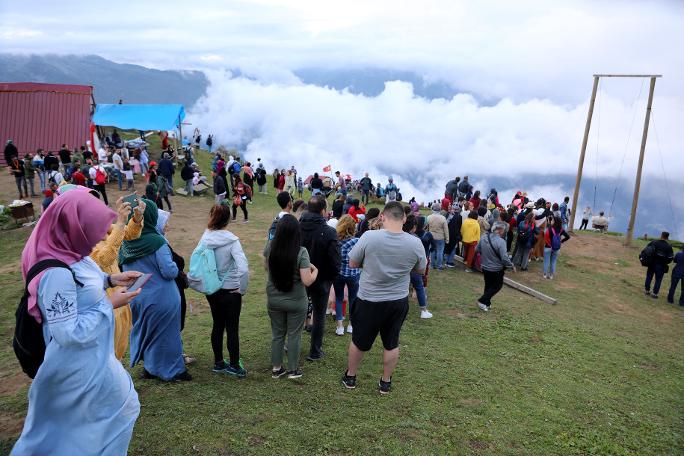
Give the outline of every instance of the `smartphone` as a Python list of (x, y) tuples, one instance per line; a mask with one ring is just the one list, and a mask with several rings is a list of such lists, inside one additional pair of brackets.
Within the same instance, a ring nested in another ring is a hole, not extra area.
[(143, 274), (135, 280), (135, 281), (127, 290), (127, 292), (134, 292), (145, 285), (150, 278), (151, 278), (152, 274)]
[(136, 202), (138, 198), (138, 195), (135, 193), (128, 195), (127, 196), (123, 198), (123, 202), (130, 203), (132, 207), (134, 204), (134, 202)]

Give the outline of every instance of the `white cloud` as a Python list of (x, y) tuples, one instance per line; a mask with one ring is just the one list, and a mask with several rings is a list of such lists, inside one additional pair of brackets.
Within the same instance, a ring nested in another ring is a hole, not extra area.
[[(367, 169), (375, 179), (392, 174), (409, 196), (431, 199), (438, 197), (444, 182), (457, 175), (486, 176), (513, 176), (524, 173), (547, 174), (575, 174), (587, 108), (586, 104), (563, 106), (537, 99), (517, 103), (505, 98), (493, 106), (481, 106), (472, 96), (461, 94), (450, 100), (428, 100), (414, 96), (410, 83), (389, 82), (381, 96), (372, 98), (315, 86), (289, 83), (265, 83), (211, 72), (211, 86), (206, 97), (199, 101), (188, 118), (204, 131), (213, 133), (219, 142), (229, 146), (245, 146), (249, 158), (255, 160), (259, 156), (273, 167), (296, 165), (305, 173), (320, 171), (325, 164), (358, 177)], [(585, 177), (632, 177), (634, 172), (640, 143), (646, 94), (644, 89), (639, 99), (620, 100), (601, 90), (585, 164)], [(658, 129), (658, 144), (652, 128), (644, 170), (646, 174), (662, 175), (658, 150), (662, 151), (671, 178), (684, 172), (677, 135), (678, 127), (684, 120), (684, 105), (669, 99), (657, 98), (654, 103)], [(628, 145), (627, 134), (633, 121), (632, 135)]]

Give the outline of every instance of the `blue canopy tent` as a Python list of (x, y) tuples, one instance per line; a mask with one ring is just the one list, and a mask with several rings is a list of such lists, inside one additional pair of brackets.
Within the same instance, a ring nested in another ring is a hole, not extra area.
[(185, 113), (183, 105), (177, 104), (161, 105), (163, 104), (97, 104), (93, 119), (93, 123), (98, 126), (109, 126), (124, 129), (132, 129), (145, 131), (154, 130), (172, 130), (180, 127), (182, 121), (185, 117)]

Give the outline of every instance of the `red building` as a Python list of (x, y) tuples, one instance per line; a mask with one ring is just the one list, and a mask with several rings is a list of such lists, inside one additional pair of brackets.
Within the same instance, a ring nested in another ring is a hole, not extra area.
[[(28, 152), (35, 152), (39, 148), (57, 152), (64, 143), (71, 149), (85, 145), (89, 135), (89, 129), (93, 111), (95, 106), (92, 86), (36, 83), (0, 83), (0, 144), (3, 148), (10, 138), (19, 150), (21, 156)], [(0, 163), (4, 164), (4, 156), (0, 155)]]

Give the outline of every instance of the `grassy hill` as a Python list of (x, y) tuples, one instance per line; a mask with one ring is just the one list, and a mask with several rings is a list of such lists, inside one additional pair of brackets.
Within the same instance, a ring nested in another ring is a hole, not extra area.
[[(376, 389), (381, 370), (381, 345), (378, 341), (361, 366), (358, 390), (345, 391), (338, 381), (345, 368), (349, 336), (335, 337), (333, 320), (326, 320), (325, 359), (313, 365), (301, 359), (304, 376), (300, 381), (270, 379), (270, 324), (266, 311), (265, 276), (260, 255), (269, 223), (277, 211), (271, 186), (267, 196), (256, 194), (248, 224), (236, 223), (230, 227), (241, 239), (250, 263), (251, 280), (241, 319), (241, 351), (249, 376), (241, 381), (211, 373), (213, 358), (210, 345), (211, 317), (205, 297), (189, 292), (190, 305), (183, 337), (186, 351), (199, 359), (190, 368), (194, 382), (170, 384), (141, 379), (142, 366), (130, 369), (142, 406), (129, 451), (132, 455), (321, 454), (541, 454), (576, 455), (683, 454), (684, 382), (684, 310), (643, 296), (643, 271), (636, 258), (640, 247), (623, 248), (618, 237), (581, 233), (563, 246), (556, 281), (542, 280), (540, 263), (532, 263), (529, 272), (509, 276), (558, 299), (558, 305), (548, 305), (507, 287), (495, 298), (492, 313), (482, 314), (474, 304), (482, 289), (482, 277), (459, 269), (431, 272), (428, 296), (434, 319), (420, 321), (417, 302), (411, 299), (411, 311), (402, 331), (400, 359), (391, 395), (381, 398)], [(20, 431), (26, 411), (28, 380), (21, 372), (10, 347), (14, 310), (22, 289), (18, 259), (30, 229), (24, 228), (0, 233), (0, 338), (5, 341), (0, 348), (0, 454), (7, 454)], [(204, 228), (213, 199), (208, 196), (191, 199), (176, 196), (168, 236), (173, 248), (188, 258)], [(6, 178), (0, 185), (5, 200), (12, 196), (12, 183)], [(200, 162), (206, 170), (210, 156), (201, 154)], [(303, 350), (308, 349), (309, 336), (303, 335)], [(107, 191), (121, 196), (110, 183)]]

